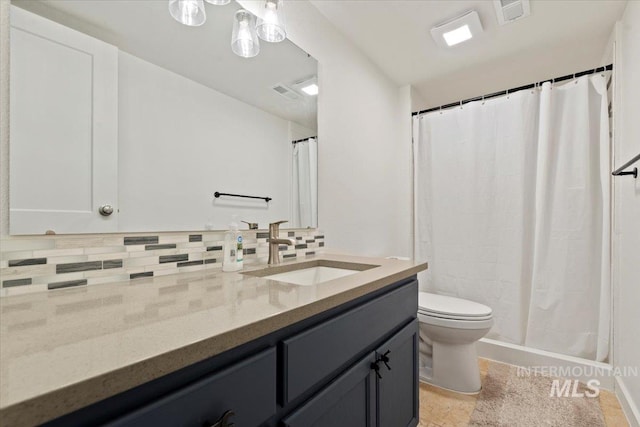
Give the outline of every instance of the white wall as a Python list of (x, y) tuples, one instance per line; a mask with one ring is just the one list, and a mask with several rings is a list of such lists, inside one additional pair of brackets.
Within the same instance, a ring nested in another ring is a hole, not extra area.
[[(614, 178), (615, 191), (613, 276), (614, 280), (614, 363), (616, 367), (640, 366), (640, 335), (637, 330), (640, 323), (640, 178), (623, 176)], [(640, 68), (640, 2), (629, 1), (623, 18), (616, 30), (616, 49), (615, 53), (616, 67), (615, 143), (615, 165), (618, 167), (640, 152)], [(640, 425), (640, 377), (620, 377), (618, 383), (617, 392), (633, 425)], [(640, 164), (636, 163), (635, 167), (640, 168)]]
[[(119, 231), (162, 230), (199, 230), (207, 228), (207, 224), (214, 229), (225, 229), (233, 214), (240, 214), (240, 219), (259, 223), (263, 228), (271, 221), (289, 218), (289, 184), (290, 155), (289, 122), (124, 52), (119, 52)], [(247, 200), (232, 198), (213, 199), (214, 191), (273, 197), (268, 206), (263, 200)]]
[[(291, 1), (286, 3), (288, 38), (318, 60), (320, 92), (318, 102), (319, 144), (319, 227), (326, 233), (327, 247), (368, 255), (398, 255), (409, 256), (411, 252), (411, 179), (410, 140), (403, 136), (407, 118), (399, 88), (375, 66), (312, 5), (307, 1)], [(262, 2), (240, 1), (243, 6), (257, 13)]]

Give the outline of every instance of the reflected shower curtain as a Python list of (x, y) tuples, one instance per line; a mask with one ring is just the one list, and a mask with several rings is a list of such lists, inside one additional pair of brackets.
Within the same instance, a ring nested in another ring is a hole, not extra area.
[(419, 277), (421, 289), (431, 292), (462, 297), (489, 305), (494, 311), (495, 325), (487, 337), (559, 353), (601, 361), (607, 357), (609, 345), (609, 134), (605, 78), (598, 76), (586, 76), (559, 87), (546, 84), (539, 90), (523, 91), (490, 101), (469, 103), (460, 108), (414, 117), (416, 259), (429, 261), (429, 269)]
[(315, 138), (310, 138), (306, 140), (296, 143), (293, 148), (293, 174), (292, 181), (293, 185), (292, 192), (292, 222), (294, 227), (313, 227), (317, 226), (317, 142)]

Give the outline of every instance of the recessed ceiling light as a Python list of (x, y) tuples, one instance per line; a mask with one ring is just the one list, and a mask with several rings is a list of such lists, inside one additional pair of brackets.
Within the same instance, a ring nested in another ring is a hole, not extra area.
[(444, 33), (443, 37), (448, 46), (452, 46), (472, 38), (473, 37), (470, 30), (468, 24), (458, 28), (454, 30)]
[(474, 11), (468, 11), (462, 15), (438, 25), (431, 29), (432, 36), (438, 45), (445, 48), (453, 46), (468, 40), (480, 34), (483, 30), (478, 13)]
[(319, 90), (318, 85), (314, 83), (313, 83), (303, 87), (302, 86), (300, 90), (301, 90), (308, 95), (313, 96), (317, 95)]
[(293, 83), (292, 87), (299, 92), (301, 92), (309, 96), (316, 96), (319, 91), (319, 87), (317, 83), (317, 77), (315, 76), (305, 78), (301, 79), (294, 83)]

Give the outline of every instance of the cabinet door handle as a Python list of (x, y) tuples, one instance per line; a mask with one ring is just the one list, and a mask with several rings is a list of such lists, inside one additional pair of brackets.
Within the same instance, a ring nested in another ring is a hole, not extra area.
[(371, 363), (370, 368), (375, 371), (375, 373), (378, 378), (378, 379), (382, 379), (380, 372), (379, 360), (375, 360), (377, 361)]
[(207, 421), (203, 424), (203, 427), (233, 427), (235, 424), (232, 422), (230, 422), (230, 418), (236, 414), (232, 411), (228, 409), (218, 420), (218, 421), (212, 424)]
[(385, 365), (388, 370), (391, 370), (391, 368), (389, 364), (390, 360), (390, 357), (388, 356), (390, 352), (390, 350), (387, 350), (384, 354), (380, 356), (379, 361), (382, 361)]

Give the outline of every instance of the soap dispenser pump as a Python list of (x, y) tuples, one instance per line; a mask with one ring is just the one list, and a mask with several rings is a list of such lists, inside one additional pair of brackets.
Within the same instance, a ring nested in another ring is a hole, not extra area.
[(236, 220), (238, 216), (234, 215), (232, 221), (229, 225), (229, 230), (225, 234), (223, 263), (222, 270), (226, 272), (238, 271), (243, 268), (243, 240), (241, 232), (238, 230), (239, 226)]

